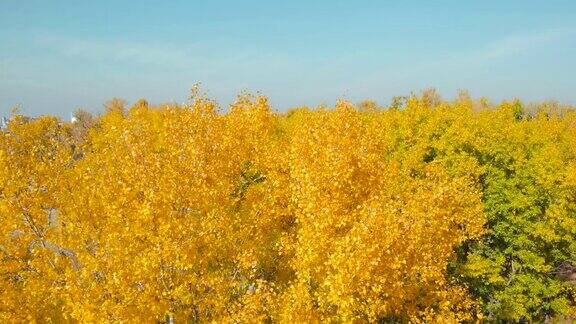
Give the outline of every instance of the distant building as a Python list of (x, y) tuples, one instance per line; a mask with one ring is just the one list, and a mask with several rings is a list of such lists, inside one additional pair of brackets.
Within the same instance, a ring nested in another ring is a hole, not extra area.
[(8, 119), (5, 117), (1, 117), (0, 120), (0, 130), (4, 130), (7, 129), (8, 125)]

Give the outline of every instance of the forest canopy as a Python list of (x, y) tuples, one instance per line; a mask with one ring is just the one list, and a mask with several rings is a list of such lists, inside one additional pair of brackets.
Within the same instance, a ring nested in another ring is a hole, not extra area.
[(30, 118), (14, 113), (0, 136), (0, 318), (1, 322), (36, 321), (72, 322), (165, 320), (169, 318), (179, 322), (283, 322), (470, 321), (487, 319), (539, 321), (576, 316), (576, 110), (556, 103), (526, 105), (517, 100), (493, 104), (463, 94), (448, 102), (429, 90), (422, 94), (395, 98), (388, 108), (369, 100), (358, 104), (339, 100), (333, 108), (297, 108), (284, 113), (274, 112), (265, 96), (241, 95), (224, 113), (214, 101), (194, 93), (188, 104), (151, 105), (143, 99), (129, 107), (124, 100), (112, 100), (99, 117), (80, 110), (72, 123), (49, 116)]

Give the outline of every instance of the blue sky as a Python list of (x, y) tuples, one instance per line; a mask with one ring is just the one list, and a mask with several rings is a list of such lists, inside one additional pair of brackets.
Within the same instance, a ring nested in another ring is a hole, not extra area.
[(185, 101), (190, 87), (196, 82), (225, 108), (241, 90), (260, 92), (269, 97), (274, 107), (279, 110), (301, 105), (333, 104), (338, 97), (357, 102), (368, 97), (386, 105), (392, 96), (406, 94), (433, 86), (449, 99), (460, 89), (468, 89), (474, 97), (485, 96), (495, 101), (516, 97), (529, 101), (553, 99), (576, 105), (576, 1), (300, 1), (82, 1), (0, 0), (0, 115), (7, 115), (13, 105), (21, 105), (21, 111), (29, 115), (52, 114), (67, 116), (78, 107), (98, 112), (106, 100), (117, 96), (133, 102), (139, 98), (147, 98), (150, 102)]

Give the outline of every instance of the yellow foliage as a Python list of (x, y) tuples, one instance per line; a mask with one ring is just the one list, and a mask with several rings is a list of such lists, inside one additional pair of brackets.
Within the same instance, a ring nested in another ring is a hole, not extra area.
[[(45, 117), (32, 120), (13, 115), (8, 131), (0, 133), (0, 320), (8, 322), (26, 321), (137, 322), (173, 318), (177, 321), (258, 322), (372, 322), (380, 320), (423, 321), (461, 321), (482, 318), (466, 286), (445, 274), (459, 246), (486, 234), (480, 180), (485, 171), (471, 150), (491, 146), (477, 135), (497, 116), (504, 132), (513, 127), (514, 105), (506, 105), (495, 111), (476, 111), (468, 97), (448, 105), (431, 92), (423, 99), (409, 98), (403, 110), (358, 109), (342, 100), (333, 110), (300, 108), (284, 115), (272, 112), (266, 97), (241, 95), (225, 114), (219, 112), (215, 102), (196, 96), (188, 106), (167, 105), (152, 107), (143, 100), (127, 110), (119, 100), (112, 102), (105, 113), (80, 132), (54, 118)], [(469, 263), (467, 271), (498, 283), (503, 280), (483, 258)], [(559, 154), (552, 145), (533, 160), (534, 168), (551, 167), (537, 162)], [(557, 180), (545, 171), (536, 181), (552, 189)], [(552, 127), (561, 121), (539, 118), (533, 127)], [(554, 241), (556, 234), (541, 226), (538, 233)], [(569, 179), (576, 184), (576, 168), (573, 164)], [(563, 211), (559, 209), (546, 216), (552, 218)]]

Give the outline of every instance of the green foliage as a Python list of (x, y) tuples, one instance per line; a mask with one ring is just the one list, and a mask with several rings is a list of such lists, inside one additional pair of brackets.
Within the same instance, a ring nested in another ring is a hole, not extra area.
[(484, 208), (488, 220), (489, 234), (481, 241), (470, 244), (466, 261), (461, 264), (461, 273), (469, 284), (472, 292), (483, 300), (485, 313), (496, 318), (512, 320), (534, 320), (558, 314), (568, 314), (574, 302), (574, 286), (555, 276), (555, 269), (563, 263), (572, 263), (576, 260), (575, 193), (573, 164), (576, 159), (574, 141), (574, 114), (570, 113), (563, 118), (551, 117), (541, 114), (530, 120), (523, 120), (520, 103), (510, 104), (504, 103), (497, 111), (486, 112), (476, 127), (480, 127), (474, 150), (478, 161), (483, 167), (482, 181)]

